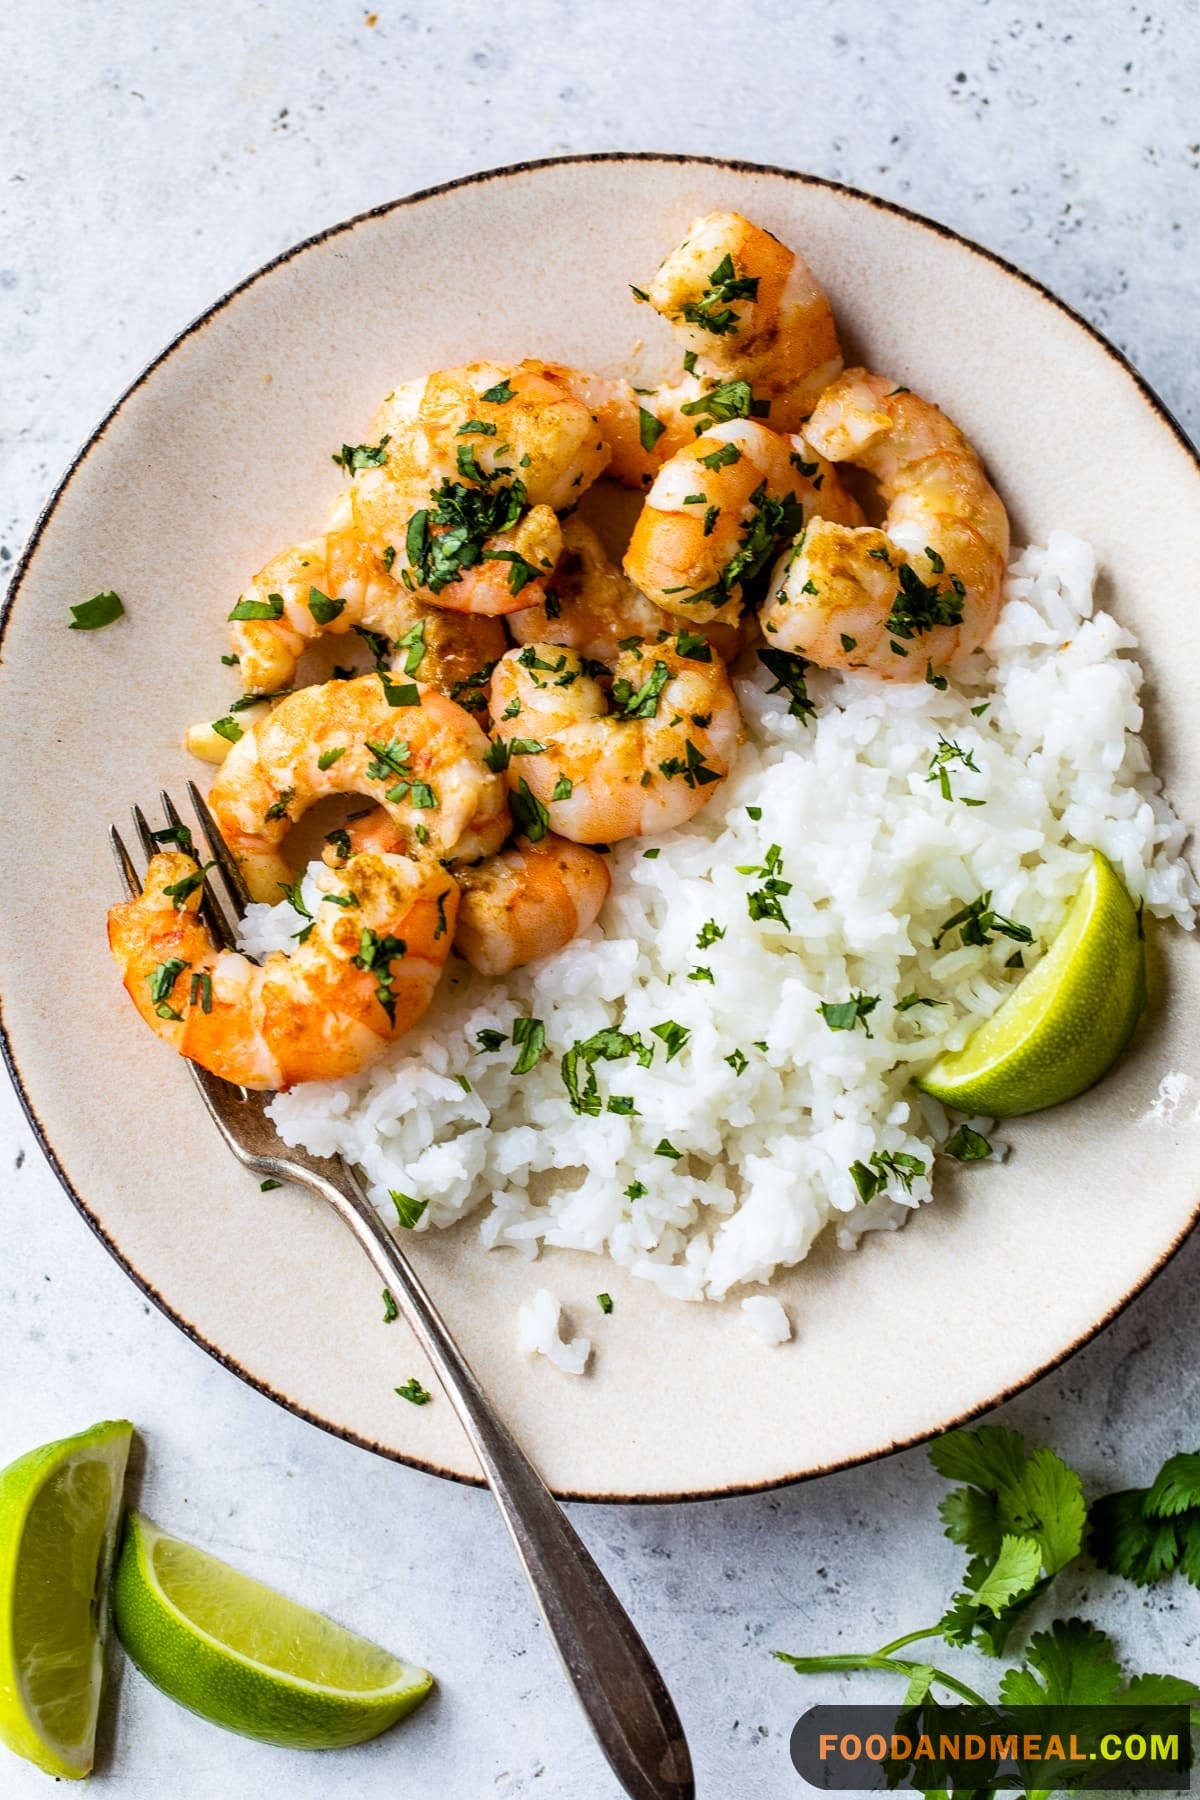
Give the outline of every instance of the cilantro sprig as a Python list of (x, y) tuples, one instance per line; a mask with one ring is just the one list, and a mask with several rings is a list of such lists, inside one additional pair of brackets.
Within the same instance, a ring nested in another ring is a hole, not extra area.
[[(949, 1433), (929, 1447), (930, 1460), (941, 1475), (960, 1484), (939, 1505), (946, 1535), (970, 1555), (962, 1585), (935, 1624), (906, 1632), (873, 1651), (800, 1656), (777, 1650), (776, 1657), (802, 1675), (871, 1670), (889, 1673), (905, 1682), (904, 1705), (921, 1705), (936, 1687), (975, 1706), (991, 1703), (956, 1672), (902, 1653), (914, 1644), (940, 1638), (950, 1648), (973, 1646), (994, 1657), (1001, 1657), (1016, 1626), (1083, 1550), (1090, 1514), (1079, 1475), (1047, 1447), (1028, 1451), (1020, 1433), (996, 1426)], [(1109, 1635), (1087, 1620), (1061, 1617), (1028, 1638), (1022, 1659), (1003, 1671), (998, 1698), (1006, 1706), (1198, 1705), (1200, 1685), (1174, 1674), (1124, 1673)], [(1101, 1565), (1142, 1585), (1176, 1567), (1200, 1586), (1200, 1568), (1189, 1566), (1193, 1531), (1200, 1542), (1200, 1453), (1172, 1456), (1151, 1487), (1107, 1496), (1091, 1503), (1091, 1551)], [(1176, 1533), (1176, 1555), (1163, 1554), (1163, 1531)], [(1036, 1800), (1045, 1800), (1058, 1789), (1038, 1788)]]

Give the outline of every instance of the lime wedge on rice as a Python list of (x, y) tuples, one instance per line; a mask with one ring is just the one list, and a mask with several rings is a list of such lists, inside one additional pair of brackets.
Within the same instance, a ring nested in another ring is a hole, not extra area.
[(1052, 946), (987, 1022), (976, 1030), (962, 1049), (942, 1056), (915, 1085), (959, 1112), (1009, 1117), (1045, 1109), (1077, 1095), (1097, 1082), (1110, 1068), (1129, 1041), (1146, 1000), (1145, 955), (1139, 915), (1123, 883), (1103, 854), (1093, 852), (1091, 865)]
[(143, 1516), (129, 1514), (113, 1588), (114, 1621), (123, 1647), (143, 1674), (172, 1699), (209, 1722), (248, 1737), (294, 1749), (328, 1749), (356, 1744), (377, 1736), (417, 1707), (432, 1689), (432, 1676), (184, 1542), (168, 1537)]
[(91, 1771), (103, 1674), (108, 1585), (122, 1504), (123, 1483), (133, 1428), (127, 1421), (114, 1421), (32, 1451), (0, 1472), (0, 1741), (53, 1776), (79, 1779)]

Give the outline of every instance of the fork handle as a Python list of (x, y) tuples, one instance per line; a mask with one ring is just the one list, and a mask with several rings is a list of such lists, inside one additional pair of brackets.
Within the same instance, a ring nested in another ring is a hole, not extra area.
[[(330, 1160), (322, 1173), (304, 1171), (304, 1182), (320, 1192), (354, 1232), (425, 1351), (472, 1444), (507, 1527), (562, 1665), (603, 1752), (631, 1800), (694, 1800), (694, 1781), (686, 1737), (665, 1683), (627, 1613), (559, 1505), (487, 1399), (430, 1296), (347, 1166)], [(292, 1166), (288, 1176), (297, 1180), (301, 1172)]]

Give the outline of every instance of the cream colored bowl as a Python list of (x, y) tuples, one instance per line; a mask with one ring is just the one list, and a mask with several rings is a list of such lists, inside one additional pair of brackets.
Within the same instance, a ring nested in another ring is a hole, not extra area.
[[(103, 825), (195, 772), (179, 745), (184, 724), (228, 705), (224, 616), (243, 582), (273, 551), (316, 528), (340, 479), (329, 453), (364, 434), (378, 398), (399, 379), (473, 358), (539, 355), (616, 372), (654, 321), (627, 296), (699, 211), (736, 207), (803, 251), (828, 286), (850, 353), (938, 400), (980, 446), (1011, 509), (1018, 543), (1061, 526), (1094, 542), (1104, 571), (1103, 602), (1142, 637), (1153, 751), (1182, 816), (1199, 817), (1200, 468), (1167, 415), (1113, 349), (1032, 281), (943, 229), (870, 198), (809, 177), (695, 159), (617, 156), (573, 159), (487, 174), (396, 203), (303, 244), (220, 301), (151, 366), (97, 430), (47, 508), (13, 582), (0, 669), (3, 906), (0, 971), (6, 1053), (45, 1150), (82, 1213), (145, 1292), (226, 1365), (292, 1409), (381, 1453), (473, 1481), (478, 1470), (445, 1401), (414, 1409), (393, 1392), (411, 1374), (435, 1385), (402, 1324), (382, 1325), (378, 1284), (351, 1240), (315, 1202), (288, 1187), (266, 1194), (222, 1150), (183, 1067), (147, 1032), (124, 997), (104, 944), (105, 909), (117, 895)], [(1168, 1071), (1196, 1076), (1200, 966), (1195, 943), (1166, 928), (1155, 933), (1160, 980), (1134, 1051), (1098, 1090), (1062, 1109), (1016, 1124), (1006, 1166), (939, 1170), (939, 1199), (898, 1235), (874, 1237), (851, 1256), (824, 1247), (776, 1288), (798, 1324), (795, 1343), (768, 1351), (741, 1328), (736, 1307), (680, 1306), (593, 1258), (551, 1250), (540, 1266), (480, 1249), (473, 1224), (413, 1240), (414, 1258), (491, 1392), (558, 1492), (643, 1500), (759, 1488), (883, 1453), (977, 1412), (1031, 1380), (1100, 1328), (1160, 1267), (1193, 1224), (1199, 1187), (1197, 1106), (1153, 1106)], [(515, 1349), (515, 1309), (540, 1280), (550, 1283), (598, 1346), (593, 1375), (574, 1380)], [(124, 596), (128, 617), (96, 635), (67, 631), (68, 606), (110, 587)], [(661, 328), (643, 353), (649, 374), (675, 360)], [(601, 1318), (594, 1295), (612, 1292), (614, 1316)]]

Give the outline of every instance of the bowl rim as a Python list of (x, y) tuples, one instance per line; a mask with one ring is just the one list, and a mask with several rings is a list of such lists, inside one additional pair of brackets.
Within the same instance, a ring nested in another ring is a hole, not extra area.
[[(767, 175), (827, 191), (919, 226), (981, 258), (1053, 307), (1087, 335), (1132, 383), (1140, 398), (1168, 429), (1200, 475), (1200, 453), (1167, 405), (1121, 350), (1095, 326), (1036, 277), (957, 230), (904, 205), (829, 177), (742, 159), (677, 152), (611, 150), (575, 153), (520, 161), (478, 171), (410, 192), (332, 223), (269, 259), (228, 289), (188, 323), (129, 382), (73, 456), (37, 516), (13, 568), (0, 611), (0, 653), (23, 584), (50, 521), (77, 474), (128, 401), (183, 344), (221, 314), (239, 295), (288, 263), (367, 222), (460, 189), (566, 167), (636, 164), (707, 167), (745, 174)], [(1151, 1267), (1100, 1317), (1059, 1352), (994, 1395), (936, 1425), (872, 1449), (811, 1468), (759, 1481), (672, 1492), (613, 1494), (555, 1488), (561, 1500), (612, 1505), (665, 1505), (745, 1497), (771, 1492), (890, 1457), (978, 1419), (1058, 1369), (1108, 1327), (1172, 1261), (1200, 1222), (1200, 1193), (1189, 1219)], [(383, 1458), (468, 1487), (485, 1488), (486, 1480), (390, 1447), (316, 1413), (256, 1375), (202, 1334), (130, 1261), (72, 1181), (29, 1095), (8, 1029), (0, 993), (0, 1053), (29, 1126), (54, 1175), (88, 1227), (132, 1282), (181, 1332), (227, 1370), (280, 1407), (329, 1434)]]

